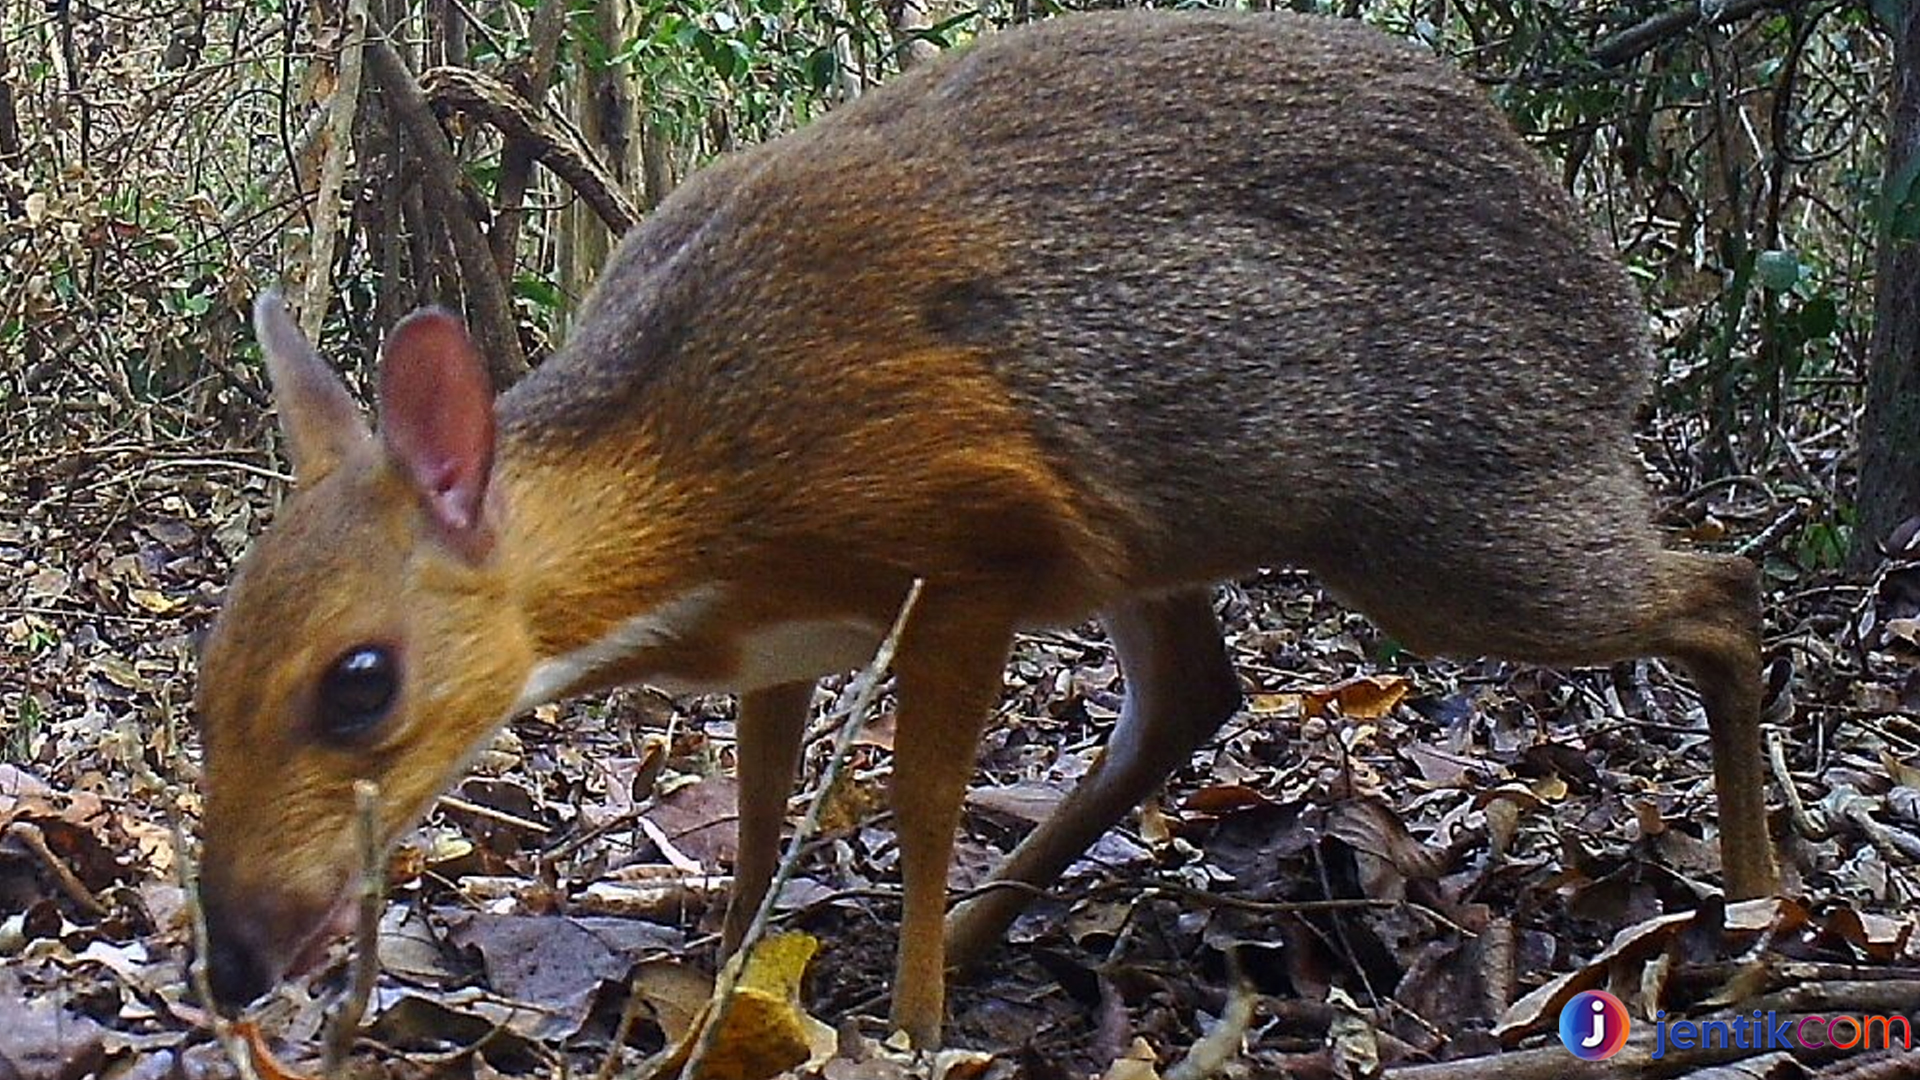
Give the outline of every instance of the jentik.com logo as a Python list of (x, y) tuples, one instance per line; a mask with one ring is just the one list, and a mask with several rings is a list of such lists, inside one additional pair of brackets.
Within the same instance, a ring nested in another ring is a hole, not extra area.
[(1630, 1026), (1629, 1015), (1621, 1001), (1605, 991), (1586, 991), (1577, 995), (1568, 1002), (1560, 1014), (1559, 1027), (1560, 1038), (1569, 1051), (1582, 1060), (1596, 1061), (1610, 1058), (1619, 1052), (1627, 1042)]

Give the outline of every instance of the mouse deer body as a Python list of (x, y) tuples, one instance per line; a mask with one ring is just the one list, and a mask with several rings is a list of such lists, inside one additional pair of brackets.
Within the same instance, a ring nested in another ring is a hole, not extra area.
[(1020, 909), (1021, 890), (989, 891), (943, 920), (947, 868), (962, 798), (1016, 629), (1101, 617), (1129, 688), (1121, 724), (1098, 767), (1010, 859), (1003, 878), (1044, 886), (1189, 756), (1237, 706), (1240, 693), (1209, 604), (1209, 584), (1269, 564), (1304, 566), (1412, 649), (1567, 664), (1667, 655), (1695, 676), (1711, 725), (1729, 891), (1749, 896), (1775, 887), (1761, 778), (1758, 584), (1744, 560), (1662, 550), (1629, 441), (1651, 354), (1625, 277), (1481, 93), (1433, 58), (1352, 23), (1277, 15), (1133, 13), (1079, 16), (993, 36), (898, 79), (804, 129), (699, 172), (620, 246), (562, 352), (497, 401), (459, 324), (428, 311), (398, 326), (383, 348), (377, 435), (271, 297), (257, 315), (300, 485), (240, 572), (204, 657), (201, 686), (207, 791), (205, 881), (217, 994), (241, 1002), (311, 956), (342, 908), (353, 870), (353, 781), (377, 780), (389, 837), (412, 824), (508, 717), (554, 697), (630, 682), (741, 692), (741, 853), (727, 942), (736, 942), (771, 873), (813, 678), (863, 663), (916, 577), (926, 584), (900, 641), (894, 799), (906, 888), (893, 1017), (921, 1046), (937, 1043), (948, 960), (977, 958)]

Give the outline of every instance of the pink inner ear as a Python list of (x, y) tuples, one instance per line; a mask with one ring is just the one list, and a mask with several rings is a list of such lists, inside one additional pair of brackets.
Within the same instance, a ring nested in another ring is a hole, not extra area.
[(407, 317), (390, 333), (383, 350), (379, 387), (381, 435), (397, 461), (405, 468), (441, 525), (457, 537), (471, 535), (480, 525), (494, 446), (493, 394), (490, 380), (480, 357), (458, 319), (440, 309), (423, 309)]

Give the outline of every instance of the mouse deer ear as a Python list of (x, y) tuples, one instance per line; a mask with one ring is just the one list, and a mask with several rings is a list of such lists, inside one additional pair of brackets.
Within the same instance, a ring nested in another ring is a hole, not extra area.
[(353, 447), (368, 440), (371, 434), (358, 407), (342, 380), (325, 362), (294, 323), (278, 291), (269, 289), (257, 298), (253, 311), (255, 331), (263, 352), (288, 451), (300, 483), (308, 485), (329, 473)]
[(492, 384), (484, 363), (460, 321), (448, 311), (427, 307), (408, 316), (395, 327), (384, 343), (379, 375), (379, 428), (384, 444), (412, 481), (437, 524), (459, 549), (471, 553), (483, 549), (487, 533), (483, 513), (495, 444)]

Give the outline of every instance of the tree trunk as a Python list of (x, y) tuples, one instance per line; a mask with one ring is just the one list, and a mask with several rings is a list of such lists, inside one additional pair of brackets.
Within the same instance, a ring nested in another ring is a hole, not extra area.
[[(506, 143), (503, 149), (495, 218), (489, 239), (497, 267), (504, 280), (511, 281), (515, 271), (526, 196), (533, 179), (534, 149), (521, 140), (503, 134)], [(537, 110), (544, 110), (557, 61), (559, 45), (565, 28), (565, 8), (561, 0), (541, 0), (532, 18), (530, 36), (533, 41), (529, 57), (513, 77), (517, 91)]]
[[(13, 80), (7, 48), (7, 36), (10, 32), (6, 23), (7, 9), (0, 6), (0, 176), (19, 172), (23, 157), (22, 141), (19, 132), (13, 89)], [(8, 217), (16, 217), (24, 213), (24, 192), (13, 182), (0, 183), (0, 199), (4, 199)]]
[(670, 194), (676, 183), (673, 165), (672, 148), (653, 121), (642, 119), (642, 171), (643, 175), (642, 206), (645, 211), (652, 211)]
[(1920, 513), (1920, 242), (1916, 242), (1913, 225), (1920, 202), (1920, 183), (1914, 176), (1920, 165), (1920, 21), (1914, 4), (1875, 5), (1897, 11), (1901, 24), (1893, 28), (1895, 57), (1876, 273), (1875, 325), (1870, 343), (1866, 406), (1862, 422), (1857, 527), (1851, 560), (1855, 569), (1870, 567), (1878, 558), (1878, 548), (1898, 524)]
[[(642, 143), (638, 109), (628, 76), (622, 67), (590, 72), (587, 78), (572, 80), (574, 122), (590, 148), (625, 191), (633, 191), (640, 176)], [(595, 213), (578, 199), (566, 211), (562, 245), (562, 289), (575, 305), (584, 297), (611, 251), (615, 237)], [(628, 0), (596, 0), (593, 11), (597, 32), (610, 49), (625, 41), (631, 18)]]

